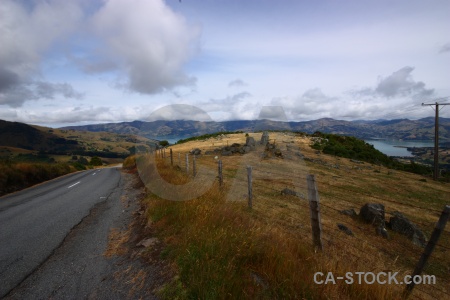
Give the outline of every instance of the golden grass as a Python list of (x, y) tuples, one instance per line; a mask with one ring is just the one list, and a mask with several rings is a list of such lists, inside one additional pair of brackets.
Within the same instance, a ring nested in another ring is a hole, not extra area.
[(108, 238), (108, 243), (107, 248), (104, 253), (103, 255), (108, 258), (112, 257), (113, 256), (118, 256), (126, 254), (128, 250), (127, 249), (125, 244), (129, 241), (130, 235), (129, 229), (128, 231), (121, 231), (116, 228), (112, 228), (110, 231)]
[[(401, 297), (404, 285), (357, 284), (349, 285), (338, 281), (336, 285), (318, 285), (313, 282), (314, 272), (333, 272), (337, 277), (349, 272), (400, 272), (398, 278), (411, 273), (423, 250), (401, 235), (391, 232), (388, 240), (377, 236), (373, 227), (358, 220), (339, 214), (338, 210), (353, 208), (358, 212), (360, 207), (367, 202), (377, 202), (385, 205), (388, 218), (396, 209), (420, 226), (429, 238), (440, 211), (448, 201), (450, 185), (429, 180), (425, 182), (420, 181), (423, 177), (367, 164), (358, 164), (346, 159), (319, 154), (309, 148), (309, 138), (279, 133), (271, 135), (284, 150), (284, 143), (293, 142), (306, 157), (323, 161), (319, 163), (276, 159), (262, 160), (249, 154), (244, 156), (222, 157), (226, 185), (220, 189), (216, 182), (208, 192), (194, 200), (181, 202), (164, 200), (150, 194), (147, 198), (147, 213), (160, 237), (167, 245), (167, 255), (176, 262), (179, 269), (183, 297), (194, 298), (248, 298), (367, 299), (393, 299)], [(285, 186), (307, 196), (305, 177), (309, 173), (316, 175), (321, 201), (324, 251), (316, 254), (312, 246), (308, 204), (307, 200), (292, 196), (281, 196), (280, 192)], [(424, 273), (437, 275), (437, 286), (425, 285), (416, 287), (411, 298), (444, 298), (448, 292), (450, 263), (449, 253), (442, 247), (437, 247)], [(173, 184), (184, 184), (193, 178), (183, 173), (184, 163), (183, 159), (181, 168), (171, 167), (168, 158), (164, 162), (159, 158), (157, 165), (160, 176)], [(248, 163), (253, 166), (253, 210), (246, 208), (246, 178), (245, 167)], [(199, 148), (204, 151), (212, 148), (210, 141), (177, 145), (173, 147), (176, 165), (178, 152), (185, 153), (194, 148)], [(216, 162), (212, 156), (202, 156), (197, 161), (200, 167), (216, 169)], [(246, 142), (243, 134), (236, 134), (221, 143)], [(354, 236), (348, 236), (337, 228), (337, 223), (343, 223), (353, 231)], [(439, 243), (448, 249), (450, 245), (450, 234), (446, 231)], [(339, 168), (331, 167), (338, 164)]]

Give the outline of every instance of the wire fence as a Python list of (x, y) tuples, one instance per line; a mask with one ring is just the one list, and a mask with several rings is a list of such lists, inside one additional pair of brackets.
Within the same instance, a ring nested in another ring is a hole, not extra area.
[[(365, 259), (369, 248), (382, 255), (389, 265), (411, 271), (427, 250), (430, 242), (425, 247), (416, 245), (407, 237), (388, 229), (389, 236), (387, 239), (376, 233), (377, 228), (363, 221), (355, 209), (363, 203), (372, 202), (383, 204), (386, 208), (382, 215), (388, 225), (387, 217), (394, 218), (397, 212), (408, 211), (404, 215), (411, 219), (416, 228), (420, 227), (426, 235), (432, 238), (436, 229), (438, 218), (443, 216), (448, 206), (442, 211), (428, 205), (421, 205), (420, 201), (397, 200), (388, 195), (384, 197), (352, 185), (350, 181), (360, 179), (349, 174), (346, 178), (346, 184), (316, 180), (316, 191), (320, 196), (320, 206), (315, 213), (320, 214), (320, 237), (325, 242), (324, 251), (328, 248), (341, 249), (354, 255), (354, 259)], [(244, 201), (251, 197), (251, 209), (261, 214), (270, 216), (276, 224), (283, 226), (296, 233), (303, 241), (314, 240), (314, 234), (311, 230), (312, 215), (310, 193), (307, 183), (308, 168), (293, 169), (288, 161), (284, 167), (263, 163), (261, 159), (251, 159), (244, 163), (218, 155), (211, 150), (208, 155), (199, 155), (196, 160), (187, 160), (189, 153), (178, 154), (171, 150), (169, 154), (157, 149), (155, 156), (165, 162), (177, 167), (194, 177), (192, 162), (197, 161), (197, 168), (215, 168), (220, 188), (226, 189), (232, 201)], [(427, 254), (431, 257), (424, 270), (427, 274), (436, 276), (441, 284), (416, 286), (412, 298), (450, 298), (450, 252), (450, 232), (443, 224), (441, 231), (441, 239), (433, 242), (437, 249)], [(250, 176), (247, 172), (248, 164), (252, 167)], [(356, 211), (354, 215), (348, 215), (350, 210)]]

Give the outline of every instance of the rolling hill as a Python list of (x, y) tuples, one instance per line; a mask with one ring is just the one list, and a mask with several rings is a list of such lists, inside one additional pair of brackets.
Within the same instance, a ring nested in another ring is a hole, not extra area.
[(37, 152), (55, 155), (64, 155), (73, 154), (114, 158), (125, 157), (134, 152), (135, 147), (147, 147), (157, 142), (143, 137), (130, 134), (120, 133), (83, 131), (79, 131), (63, 129), (56, 129), (25, 124), (17, 122), (12, 122), (0, 120), (0, 147), (17, 149), (19, 151), (23, 149), (33, 152)]
[[(325, 118), (316, 120), (299, 122), (282, 122), (266, 120), (247, 120), (216, 122), (205, 122), (180, 120), (176, 121), (158, 121), (150, 122), (138, 121), (65, 127), (64, 129), (79, 130), (97, 132), (103, 131), (124, 134), (132, 133), (149, 138), (157, 138), (161, 139), (165, 138), (178, 137), (182, 138), (199, 135), (223, 131), (237, 131), (237, 130), (250, 132), (264, 130), (279, 130), (300, 131), (308, 133), (313, 133), (317, 131), (336, 134), (354, 136), (361, 139), (378, 138), (413, 140), (432, 140), (434, 137), (434, 118), (430, 117), (417, 120), (402, 119), (366, 121), (362, 120), (352, 121), (337, 120), (329, 118)], [(440, 136), (441, 140), (450, 140), (450, 118), (440, 118)]]

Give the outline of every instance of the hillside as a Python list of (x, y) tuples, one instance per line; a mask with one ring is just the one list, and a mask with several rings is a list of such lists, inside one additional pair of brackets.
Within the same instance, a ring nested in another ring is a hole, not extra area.
[(136, 147), (143, 147), (147, 148), (157, 142), (140, 136), (128, 134), (122, 134), (103, 132), (78, 131), (72, 130), (56, 129), (38, 126), (29, 125), (17, 122), (11, 122), (0, 120), (0, 145), (2, 156), (11, 153), (23, 153), (25, 149), (30, 153), (36, 153), (56, 155), (67, 155), (74, 154), (90, 156), (110, 157), (111, 158), (125, 157), (133, 153)]
[[(318, 284), (313, 281), (315, 272), (333, 272), (334, 276), (343, 276), (348, 272), (397, 272), (399, 281), (412, 272), (424, 248), (424, 239), (428, 240), (439, 216), (448, 201), (450, 187), (447, 183), (435, 182), (423, 176), (357, 160), (329, 155), (312, 148), (319, 138), (290, 133), (270, 133), (269, 140), (276, 150), (256, 145), (256, 149), (244, 154), (230, 152), (246, 143), (246, 134), (231, 134), (179, 144), (171, 147), (174, 155), (173, 166), (168, 155), (164, 158), (160, 155), (137, 157), (137, 169), (148, 191), (142, 215), (149, 220), (142, 220), (156, 245), (141, 252), (141, 256), (149, 260), (161, 254), (174, 264), (174, 281), (161, 290), (163, 298), (188, 298), (303, 299), (400, 299), (405, 286), (400, 284), (346, 284), (342, 279), (333, 284)], [(436, 276), (436, 284), (417, 285), (409, 299), (443, 299), (447, 296), (450, 238), (448, 224), (423, 273)], [(309, 173), (315, 175), (320, 201), (323, 251), (316, 250), (312, 244), (308, 186), (306, 178)], [(364, 219), (362, 207), (368, 203), (381, 204), (383, 222), (375, 223)], [(397, 227), (398, 219), (410, 221), (420, 232), (409, 235)], [(189, 155), (189, 173), (186, 174), (185, 155), (197, 148), (202, 151), (196, 158), (197, 176), (193, 178), (193, 156)], [(248, 208), (248, 166), (252, 166), (252, 207)], [(220, 158), (223, 166), (223, 186), (217, 180), (217, 162)], [(173, 190), (180, 191), (180, 198), (190, 194), (194, 199), (187, 201), (175, 201)], [(249, 133), (259, 142), (261, 133)], [(157, 169), (158, 177), (152, 176), (153, 168)], [(164, 181), (153, 185), (161, 177)]]
[(37, 151), (56, 152), (68, 152), (78, 150), (82, 149), (81, 148), (77, 141), (67, 139), (61, 136), (57, 135), (50, 129), (46, 130), (36, 128), (27, 124), (16, 122), (11, 122), (0, 120), (0, 146), (5, 146)]
[[(361, 139), (378, 138), (413, 140), (430, 140), (434, 139), (434, 118), (425, 118), (417, 120), (404, 119), (367, 121), (362, 120), (352, 121), (335, 120), (327, 118), (317, 120), (300, 122), (282, 122), (266, 120), (250, 120), (215, 122), (183, 121), (159, 121), (149, 122), (139, 121), (66, 127), (62, 129), (70, 129), (91, 131), (95, 132), (102, 131), (118, 133), (131, 133), (136, 134), (150, 138), (169, 138), (173, 137), (180, 138), (217, 132), (222, 131), (241, 131), (252, 132), (264, 130), (278, 130), (299, 131), (307, 133), (313, 133), (317, 131), (336, 134), (354, 136)], [(441, 140), (450, 140), (450, 118), (440, 118), (440, 136)]]

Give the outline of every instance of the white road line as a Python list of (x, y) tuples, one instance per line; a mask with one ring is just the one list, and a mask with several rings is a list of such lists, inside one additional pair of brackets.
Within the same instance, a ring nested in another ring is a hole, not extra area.
[(81, 181), (77, 182), (76, 183), (69, 186), (68, 188), (70, 188), (80, 183), (80, 182)]
[(92, 174), (93, 176), (97, 174), (95, 173)]

